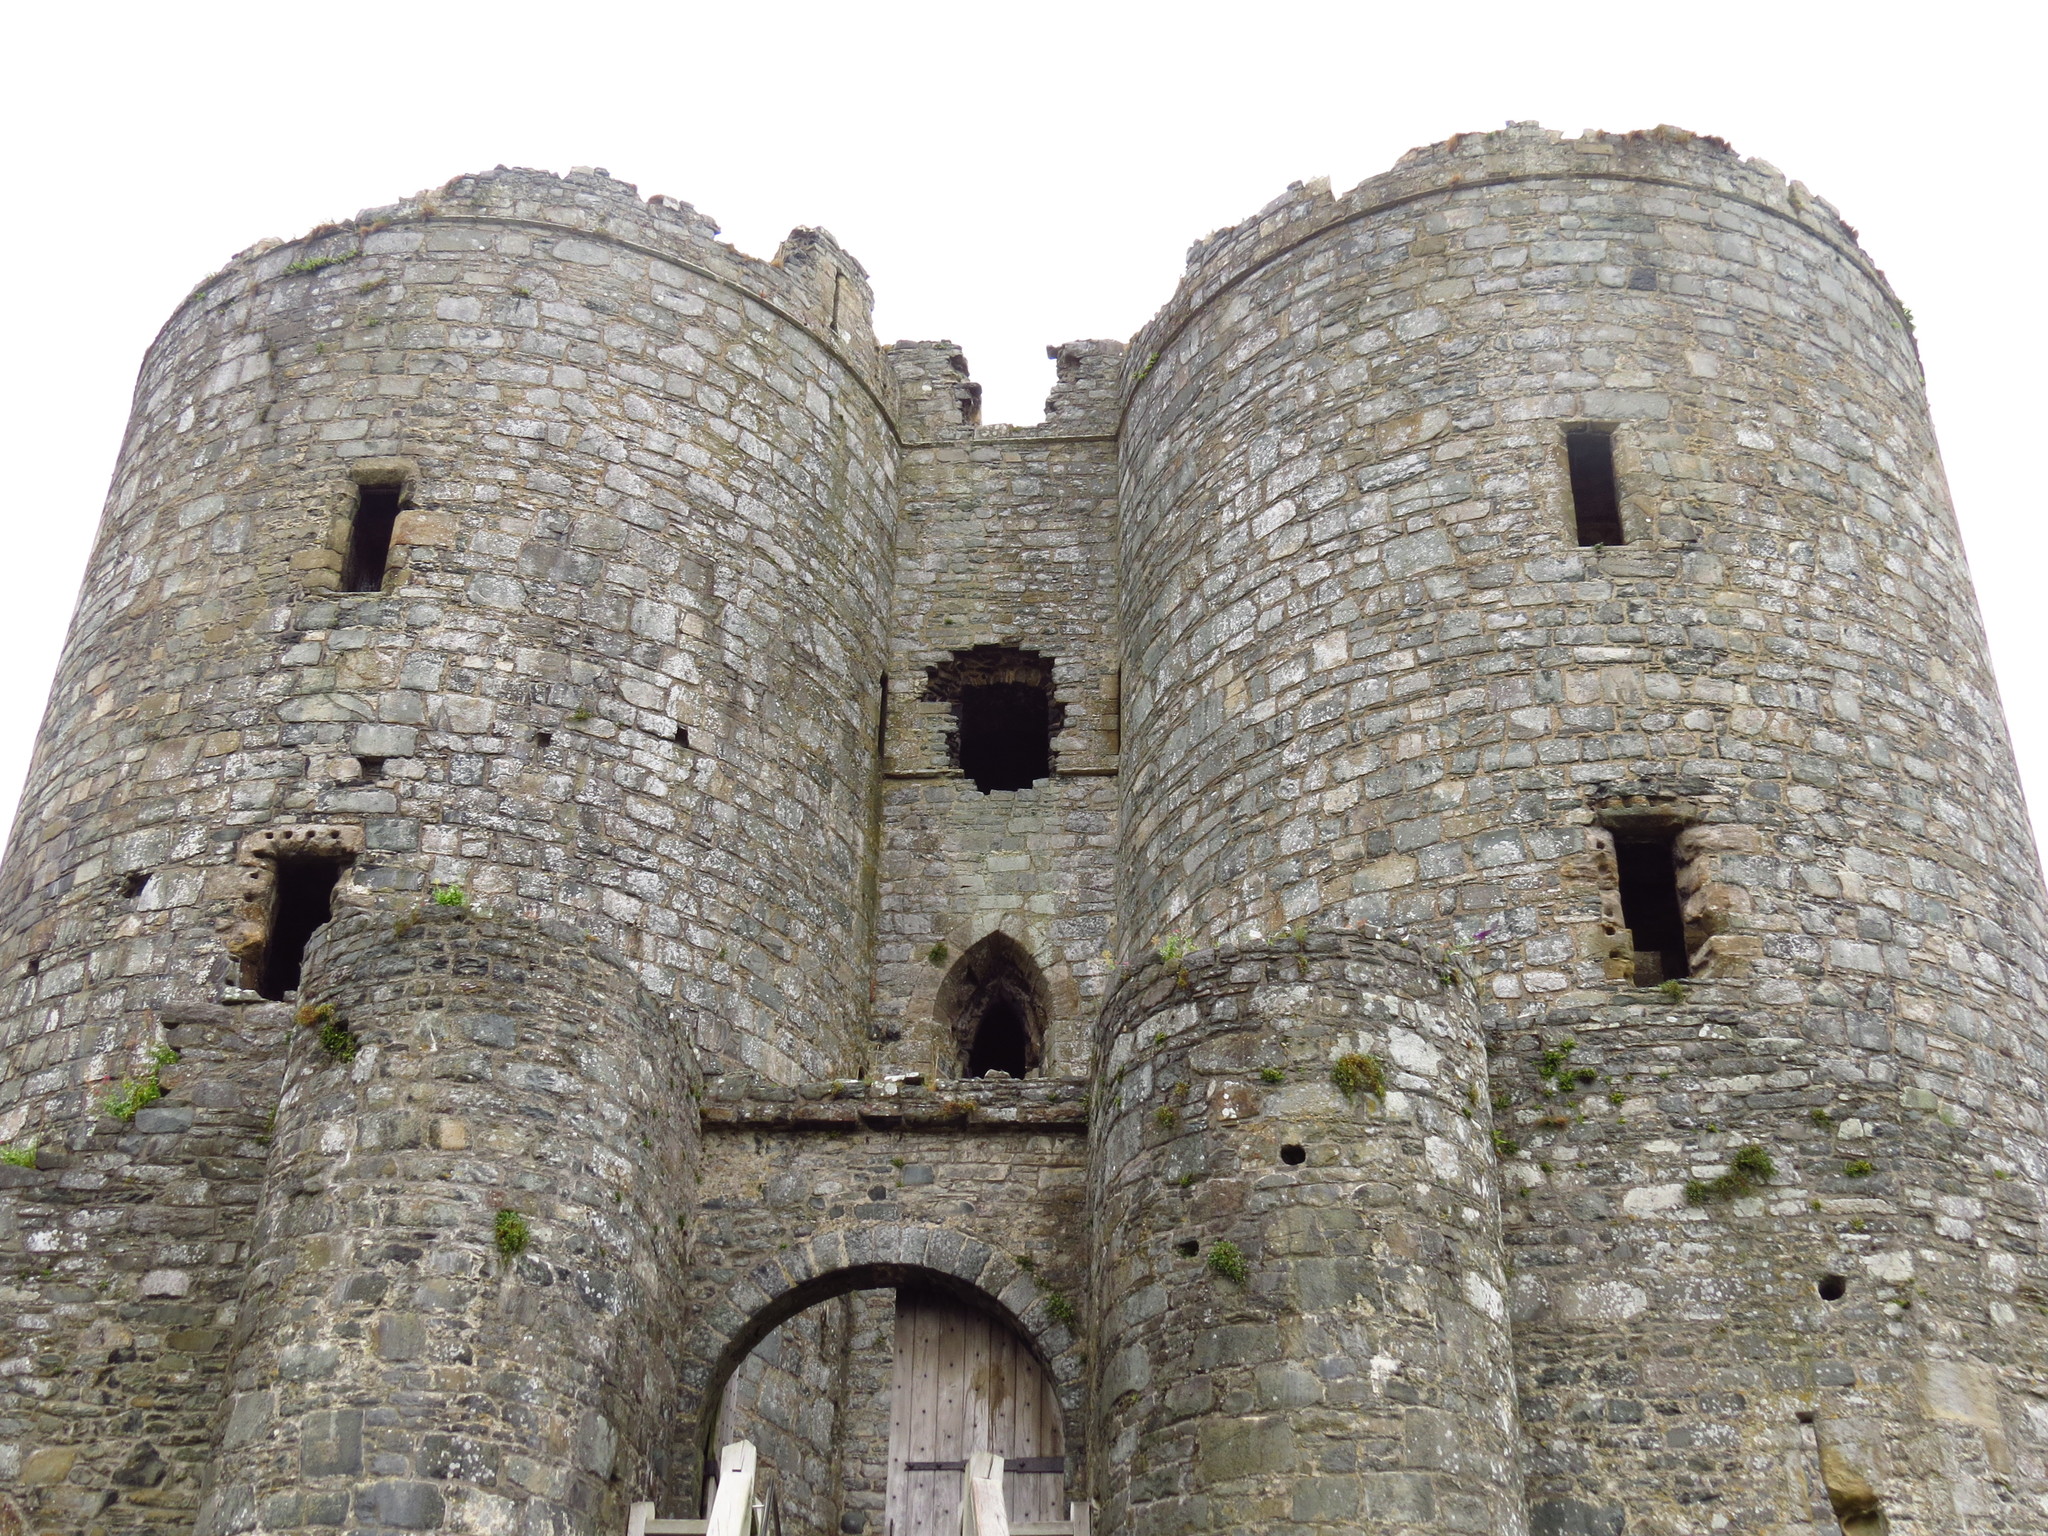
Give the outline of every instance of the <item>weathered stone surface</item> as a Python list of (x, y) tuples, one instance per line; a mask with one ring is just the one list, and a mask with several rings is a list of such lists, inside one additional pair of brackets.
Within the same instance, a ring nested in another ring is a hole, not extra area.
[[(1570, 1536), (2048, 1531), (2045, 907), (1902, 308), (1833, 209), (1769, 167), (1678, 130), (1566, 137), (1520, 123), (1420, 150), (1340, 198), (1314, 183), (1196, 244), (1177, 293), (1135, 339), (1062, 344), (1043, 423), (991, 428), (950, 342), (875, 342), (866, 274), (821, 231), (796, 230), (771, 263), (736, 254), (696, 210), (592, 172), (494, 171), (236, 259), (191, 294), (152, 347), (0, 888), (0, 1437), (0, 1532), (167, 1536), (419, 1530), (594, 1536), (641, 1496), (689, 1513), (708, 1439), (745, 1432), (784, 1475), (789, 1531), (883, 1536), (893, 1286), (971, 1297), (1029, 1342), (1058, 1393), (1072, 1482), (1110, 1536), (1236, 1531)], [(1036, 782), (984, 794), (960, 763), (961, 681), (998, 654), (1039, 681), (1054, 730)], [(347, 864), (297, 997), (260, 997), (281, 870), (309, 856)], [(967, 1080), (962, 999), (990, 964), (1031, 1019), (1031, 1076)], [(1647, 828), (1669, 838), (1686, 980), (1624, 921), (1619, 868)], [(1565, 428), (1611, 432), (1622, 541), (1578, 542)], [(399, 497), (381, 588), (341, 591), (359, 489)], [(499, 1210), (528, 1221), (526, 1250), (497, 1250)]]

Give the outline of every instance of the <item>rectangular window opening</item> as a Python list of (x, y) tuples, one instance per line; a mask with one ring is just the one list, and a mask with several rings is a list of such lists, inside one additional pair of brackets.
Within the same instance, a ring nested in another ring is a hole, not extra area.
[(255, 990), (267, 999), (280, 1000), (300, 986), (305, 948), (314, 932), (332, 916), (332, 896), (344, 863), (335, 859), (298, 858), (276, 860), (275, 888), (268, 933), (263, 947)]
[(395, 484), (367, 484), (359, 486), (342, 576), (341, 590), (353, 592), (381, 591), (387, 570), (394, 526), (401, 507), (401, 487)]
[(1566, 432), (1571, 492), (1577, 540), (1582, 547), (1617, 545), (1628, 542), (1622, 524), (1613, 461), (1613, 438), (1608, 430), (1583, 427)]
[(1679, 828), (1614, 832), (1623, 920), (1630, 931), (1635, 957), (1635, 983), (1644, 986), (1685, 978), (1691, 973), (1678, 882), (1678, 868), (1674, 845)]

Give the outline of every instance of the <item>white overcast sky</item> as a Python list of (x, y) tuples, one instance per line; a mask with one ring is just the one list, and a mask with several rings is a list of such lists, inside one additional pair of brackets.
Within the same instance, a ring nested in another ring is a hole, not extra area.
[(2037, 824), (2048, 823), (2048, 537), (2042, 530), (2043, 202), (2039, 169), (2042, 39), (2032, 6), (1767, 3), (1348, 5), (1301, 3), (755, 4), (291, 3), (118, 6), (72, 1), (13, 23), (3, 118), (15, 151), (1, 258), (14, 309), (2, 383), (13, 452), (9, 597), (0, 606), (0, 805), (11, 815), (146, 345), (185, 291), (238, 249), (505, 162), (558, 170), (589, 164), (704, 209), (741, 249), (767, 256), (795, 224), (828, 227), (871, 271), (882, 339), (949, 337), (966, 347), (991, 421), (1035, 421), (1051, 377), (1048, 342), (1130, 335), (1169, 295), (1191, 241), (1256, 210), (1291, 182), (1326, 174), (1340, 192), (1415, 145), (1524, 118), (1570, 132), (1673, 124), (1724, 137), (1836, 203), (1915, 313), (1941, 439)]

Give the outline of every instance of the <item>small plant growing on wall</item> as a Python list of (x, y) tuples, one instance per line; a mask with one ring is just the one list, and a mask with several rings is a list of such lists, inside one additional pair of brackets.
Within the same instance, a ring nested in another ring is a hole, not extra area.
[(1241, 1286), (1248, 1283), (1248, 1265), (1240, 1249), (1227, 1239), (1212, 1244), (1205, 1263), (1209, 1271)]
[(431, 900), (436, 906), (459, 908), (466, 907), (469, 901), (466, 892), (460, 884), (444, 883), (435, 885), (432, 889)]
[(319, 1045), (329, 1055), (342, 1062), (352, 1061), (358, 1053), (360, 1043), (350, 1030), (338, 1020), (335, 1009), (329, 1003), (315, 1006), (303, 1006), (298, 1009), (296, 1017), (300, 1025), (318, 1030)]
[(519, 1212), (509, 1209), (499, 1209), (494, 1220), (494, 1242), (499, 1253), (508, 1260), (517, 1256), (529, 1246), (530, 1228), (526, 1218)]
[(125, 1122), (132, 1121), (139, 1110), (163, 1097), (164, 1093), (160, 1080), (161, 1069), (179, 1060), (179, 1052), (167, 1046), (159, 1046), (150, 1051), (148, 1064), (143, 1073), (134, 1077), (124, 1076), (118, 1086), (102, 1100), (102, 1108), (108, 1115)]
[(945, 942), (941, 941), (934, 944), (927, 952), (925, 957), (930, 965), (937, 967), (941, 967), (945, 965), (949, 957), (949, 948)]
[(1075, 1324), (1078, 1314), (1073, 1302), (1063, 1294), (1055, 1291), (1047, 1295), (1046, 1306), (1047, 1313), (1057, 1322), (1070, 1328)]
[(1538, 1059), (1537, 1070), (1539, 1077), (1555, 1086), (1561, 1086), (1572, 1078), (1569, 1066), (1571, 1054), (1576, 1048), (1576, 1039), (1567, 1038), (1558, 1044), (1544, 1050)]
[(35, 1168), (37, 1163), (38, 1140), (32, 1139), (27, 1142), (0, 1147), (0, 1164), (29, 1168)]
[(1844, 1166), (1845, 1175), (1852, 1178), (1859, 1178), (1871, 1176), (1875, 1171), (1874, 1164), (1868, 1160), (1859, 1159), (1847, 1162)]
[(1332, 1067), (1330, 1077), (1334, 1086), (1349, 1099), (1363, 1091), (1377, 1098), (1385, 1098), (1385, 1078), (1383, 1066), (1377, 1057), (1369, 1054), (1351, 1053), (1339, 1057)]
[(1738, 1149), (1731, 1159), (1729, 1171), (1710, 1180), (1690, 1180), (1685, 1187), (1685, 1196), (1689, 1205), (1702, 1205), (1731, 1201), (1752, 1194), (1775, 1175), (1774, 1162), (1762, 1146), (1751, 1144)]
[(1260, 1069), (1258, 1074), (1261, 1082), (1271, 1085), (1276, 1085), (1285, 1081), (1285, 1074), (1283, 1070), (1276, 1067), (1268, 1066)]

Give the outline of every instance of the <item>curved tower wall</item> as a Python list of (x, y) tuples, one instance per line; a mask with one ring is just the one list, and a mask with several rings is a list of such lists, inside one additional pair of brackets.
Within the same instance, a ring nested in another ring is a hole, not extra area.
[(1103, 1016), (1091, 1150), (1097, 1427), (1093, 1455), (1104, 1528), (1131, 1536), (1178, 1536), (1250, 1529), (1523, 1534), (1524, 1523), (1498, 1194), (1485, 1099), (1485, 1036), (1468, 996), (1410, 948), (1358, 936), (1321, 934), (1205, 951), (1141, 967), (1112, 996)]
[[(181, 987), (215, 994), (235, 976), (237, 844), (250, 830), (290, 821), (361, 826), (366, 845), (351, 878), (374, 894), (454, 881), (494, 909), (565, 916), (621, 947), (651, 990), (696, 1009), (711, 1052), (781, 1078), (855, 1070), (868, 959), (863, 873), (892, 538), (894, 453), (862, 271), (824, 236), (800, 230), (771, 266), (718, 245), (708, 219), (604, 177), (499, 170), (235, 261), (187, 301), (153, 346), (21, 810), (4, 883), (28, 1094), (69, 1093), (134, 1048), (138, 1005)], [(402, 482), (407, 499), (382, 592), (337, 592), (357, 480)], [(0, 1130), (30, 1130), (55, 1109), (13, 1104)]]
[(206, 1498), (192, 1527), (197, 1536), (346, 1529), (617, 1531), (634, 1499), (663, 1497), (674, 1477), (675, 1341), (682, 1329), (683, 1224), (698, 1160), (697, 1079), (679, 1024), (619, 960), (566, 924), (493, 918), (441, 907), (398, 925), (383, 913), (354, 913), (326, 927), (311, 948), (304, 997), (326, 1027), (294, 1030)]
[[(2030, 1529), (2017, 1491), (2041, 1476), (2041, 1445), (2014, 1392), (2038, 1389), (2012, 1294), (2040, 1281), (2043, 898), (1905, 315), (1834, 212), (1764, 166), (1677, 131), (1571, 140), (1521, 127), (1425, 149), (1339, 200), (1308, 186), (1197, 247), (1179, 295), (1132, 345), (1122, 491), (1125, 807), (1120, 930), (1127, 955), (1164, 933), (1212, 944), (1245, 927), (1391, 925), (1431, 941), (1470, 940), (1498, 1032), (1491, 1090), (1516, 1153), (1504, 1163), (1535, 1530), (1692, 1531), (1709, 1515), (1775, 1531), (1801, 1488), (1853, 1515), (1859, 1479), (1897, 1529)], [(1615, 908), (1612, 831), (1677, 826), (1696, 976), (1672, 997), (1631, 985)], [(1627, 545), (1581, 549), (1571, 528), (1564, 426), (1612, 427)], [(1747, 1144), (1767, 1148), (1777, 1174), (1739, 1199), (1687, 1204)], [(1819, 1301), (1816, 1280), (1838, 1270), (1852, 1282), (1844, 1302)]]

